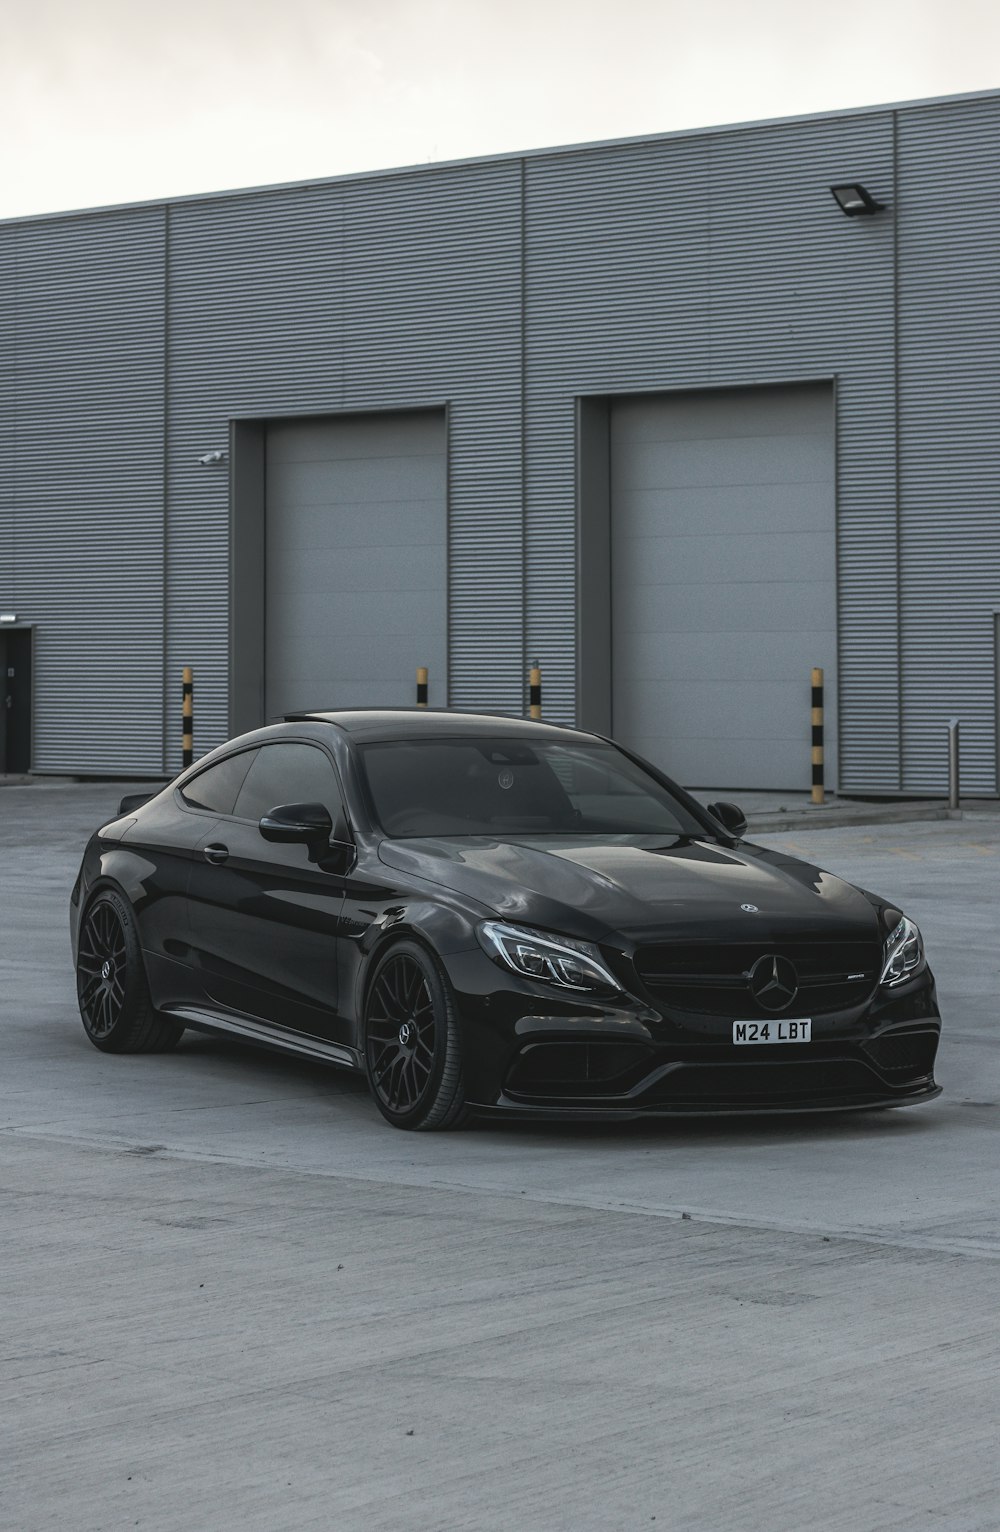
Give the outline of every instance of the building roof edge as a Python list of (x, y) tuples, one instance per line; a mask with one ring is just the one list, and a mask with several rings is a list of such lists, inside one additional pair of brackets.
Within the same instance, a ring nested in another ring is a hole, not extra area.
[(467, 167), (508, 163), (679, 140), (712, 137), (778, 127), (863, 117), (977, 101), (1000, 101), (1000, 87), (939, 96), (724, 123), (610, 138), (483, 154), (425, 163), (400, 165), (278, 182), (252, 184), (211, 191), (176, 194), (111, 203), (0, 217), (0, 229), (11, 226), (227, 200), (319, 187), (327, 187), (406, 176), (420, 176)]

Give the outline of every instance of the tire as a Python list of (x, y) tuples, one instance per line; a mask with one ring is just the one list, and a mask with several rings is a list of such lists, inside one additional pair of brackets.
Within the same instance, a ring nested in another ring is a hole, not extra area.
[(81, 925), (77, 966), (77, 990), (81, 1016), (88, 1038), (99, 1050), (109, 1053), (146, 1053), (168, 1051), (178, 1043), (184, 1028), (156, 1011), (152, 1004), (140, 948), (135, 917), (127, 901), (113, 889), (103, 889), (88, 905)]
[(454, 1130), (464, 1126), (469, 1118), (464, 1096), (459, 1028), (451, 986), (440, 966), (428, 950), (411, 939), (394, 943), (378, 961), (368, 987), (364, 1018), (364, 1052), (366, 1072), (371, 1093), (383, 1117), (396, 1128), (414, 1131)]

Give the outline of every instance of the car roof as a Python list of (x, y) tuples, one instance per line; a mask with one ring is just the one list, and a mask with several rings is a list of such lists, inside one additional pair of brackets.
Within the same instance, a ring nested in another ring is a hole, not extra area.
[(384, 741), (455, 737), (486, 733), (502, 736), (565, 738), (567, 732), (580, 733), (561, 725), (535, 721), (498, 714), (414, 707), (406, 708), (374, 708), (304, 711), (285, 715), (285, 722), (316, 722), (332, 724), (359, 741)]

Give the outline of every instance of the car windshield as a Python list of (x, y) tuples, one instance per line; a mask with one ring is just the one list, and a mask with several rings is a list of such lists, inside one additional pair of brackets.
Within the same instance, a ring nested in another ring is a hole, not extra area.
[(369, 744), (360, 749), (376, 819), (391, 837), (558, 835), (705, 835), (705, 829), (663, 785), (612, 745), (600, 742), (531, 741), (500, 737), (475, 737)]

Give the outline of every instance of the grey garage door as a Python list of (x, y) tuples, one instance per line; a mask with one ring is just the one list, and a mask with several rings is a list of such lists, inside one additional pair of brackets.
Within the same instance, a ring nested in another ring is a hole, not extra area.
[(430, 669), (432, 706), (447, 704), (447, 542), (446, 433), (443, 413), (410, 413), (271, 426), (266, 440), (266, 710), (269, 717), (302, 708), (411, 704), (415, 699), (415, 670), (423, 664)]
[(827, 712), (827, 784), (835, 786), (836, 606), (835, 457), (832, 390), (826, 385), (627, 400), (613, 406), (611, 422), (613, 725), (616, 735), (689, 787), (805, 790), (810, 784), (810, 669), (817, 664), (825, 669)]

